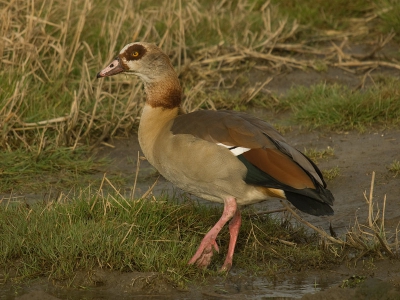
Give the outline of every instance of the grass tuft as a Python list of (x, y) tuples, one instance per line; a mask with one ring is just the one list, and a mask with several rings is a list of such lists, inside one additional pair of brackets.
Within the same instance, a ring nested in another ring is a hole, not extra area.
[(17, 191), (20, 192), (36, 192), (53, 187), (60, 187), (67, 189), (80, 183), (85, 175), (92, 174), (107, 162), (103, 159), (95, 159), (87, 154), (87, 148), (81, 147), (72, 152), (70, 148), (49, 146), (45, 151), (41, 151), (31, 146), (31, 152), (21, 149), (17, 149), (11, 152), (9, 151), (0, 152), (0, 174), (2, 178), (0, 185), (0, 191), (5, 192)]
[(315, 128), (321, 127), (336, 130), (349, 130), (356, 129), (361, 131), (365, 130), (367, 126), (391, 126), (400, 124), (400, 94), (398, 88), (400, 80), (396, 78), (391, 78), (383, 83), (378, 83), (373, 87), (364, 91), (354, 91), (345, 86), (335, 84), (331, 85), (325, 84), (318, 84), (308, 88), (300, 86), (291, 89), (288, 95), (280, 104), (284, 107), (289, 107), (293, 110), (295, 119), (300, 123)]
[(330, 181), (334, 179), (335, 178), (340, 175), (340, 168), (337, 166), (330, 169), (328, 169), (322, 170), (323, 175), (325, 180)]
[(388, 166), (388, 170), (393, 173), (394, 173), (394, 177), (397, 177), (400, 173), (400, 161), (396, 159), (397, 160), (395, 160)]
[(396, 228), (395, 233), (391, 233), (386, 230), (385, 226), (386, 194), (384, 197), (380, 207), (374, 200), (373, 191), (374, 193), (375, 171), (372, 175), (370, 191), (369, 195), (364, 191), (364, 197), (368, 206), (368, 215), (367, 224), (360, 223), (356, 218), (354, 225), (348, 231), (346, 238), (346, 243), (353, 249), (357, 249), (361, 252), (355, 254), (359, 258), (369, 254), (373, 253), (380, 258), (386, 257), (399, 258), (400, 250), (400, 246), (398, 238), (398, 229)]
[(344, 241), (340, 238), (332, 236), (333, 231), (331, 228), (331, 235), (304, 220), (285, 202), (282, 203), (295, 219), (312, 229), (321, 236), (328, 245), (331, 244), (340, 245), (342, 248), (333, 247), (329, 248), (333, 255), (340, 258), (344, 252), (338, 253), (338, 249), (344, 250), (344, 247), (351, 253), (351, 256), (356, 257), (356, 261), (361, 258), (367, 256), (376, 256), (383, 260), (384, 257), (399, 258), (400, 250), (400, 245), (398, 237), (399, 233), (397, 227), (394, 232), (389, 232), (385, 226), (386, 196), (385, 194), (383, 201), (380, 207), (374, 200), (374, 192), (375, 172), (372, 172), (371, 186), (369, 196), (364, 191), (364, 196), (368, 209), (368, 217), (366, 223), (362, 223), (356, 218), (353, 226), (347, 230)]
[(328, 2), (321, 0), (307, 0), (303, 1), (289, 0), (279, 1), (275, 0), (273, 3), (277, 4), (282, 11), (283, 12), (290, 16), (291, 19), (297, 19), (301, 24), (320, 29), (341, 30), (347, 29), (352, 25), (351, 18), (360, 18), (373, 11), (373, 1), (356, 0), (351, 2), (351, 3), (345, 0), (335, 0)]
[[(190, 258), (195, 252), (205, 233), (220, 217), (221, 209), (195, 205), (191, 202), (178, 203), (174, 200), (162, 197), (155, 201), (146, 199), (138, 200), (128, 200), (120, 195), (88, 188), (77, 193), (76, 198), (59, 197), (58, 201), (46, 201), (28, 205), (22, 202), (3, 202), (0, 206), (0, 263), (7, 278), (14, 280), (22, 280), (40, 276), (60, 280), (72, 278), (75, 272), (82, 270), (88, 271), (98, 268), (125, 271), (159, 272), (174, 281), (181, 283), (199, 276), (198, 267), (186, 265)], [(240, 268), (272, 274), (277, 270), (288, 269), (300, 269), (306, 266), (322, 266), (332, 263), (332, 258), (318, 245), (318, 235), (307, 233), (306, 229), (266, 216), (244, 215), (243, 222), (235, 256), (235, 265)], [(220, 246), (221, 254), (215, 256), (210, 269), (217, 269), (223, 262), (229, 240), (229, 231), (225, 228), (221, 233), (217, 241)]]
[(304, 149), (303, 153), (308, 157), (314, 161), (317, 161), (321, 159), (326, 159), (331, 158), (334, 154), (334, 149), (329, 146), (326, 149), (318, 150), (316, 148), (312, 148)]
[[(216, 254), (208, 271), (202, 273), (194, 266), (188, 266), (187, 262), (195, 252), (203, 236), (220, 217), (221, 209), (216, 207), (199, 206), (190, 201), (180, 202), (167, 197), (161, 197), (157, 200), (144, 199), (132, 200), (125, 198), (116, 190), (107, 193), (105, 189), (98, 190), (88, 187), (72, 196), (60, 195), (57, 201), (44, 201), (29, 205), (23, 202), (13, 202), (3, 199), (0, 203), (0, 260), (2, 277), (14, 282), (41, 276), (56, 280), (70, 280), (77, 271), (92, 271), (97, 268), (124, 271), (158, 272), (179, 285), (210, 273), (222, 264), (227, 251), (230, 236), (227, 227), (223, 229), (217, 239), (221, 254)], [(349, 249), (355, 257), (361, 257), (365, 255), (382, 257), (387, 254), (391, 257), (397, 257), (399, 248), (397, 233), (391, 236), (384, 225), (385, 200), (382, 209), (374, 213), (375, 205), (372, 201), (373, 185), (372, 180), (370, 197), (366, 198), (369, 209), (367, 225), (356, 222), (346, 235), (346, 241), (331, 236), (300, 218), (298, 214), (285, 202), (284, 205), (294, 218), (313, 229), (315, 233), (309, 231), (288, 219), (276, 219), (264, 214), (260, 215), (247, 211), (243, 211), (243, 221), (235, 255), (235, 267), (254, 273), (270, 275), (291, 270), (302, 270), (309, 267), (322, 268), (341, 262), (348, 256)]]
[[(393, 32), (399, 33), (397, 32), (400, 27), (400, 3), (395, 0), (378, 0), (376, 4), (379, 10), (378, 11), (379, 16), (382, 21), (379, 25), (381, 31), (386, 33)], [(397, 40), (400, 37), (397, 35)]]

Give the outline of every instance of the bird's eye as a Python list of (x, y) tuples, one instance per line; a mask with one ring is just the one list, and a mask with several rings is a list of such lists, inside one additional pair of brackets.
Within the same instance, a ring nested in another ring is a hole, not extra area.
[(139, 56), (139, 52), (135, 51), (132, 53), (133, 58), (134, 57), (135, 57)]

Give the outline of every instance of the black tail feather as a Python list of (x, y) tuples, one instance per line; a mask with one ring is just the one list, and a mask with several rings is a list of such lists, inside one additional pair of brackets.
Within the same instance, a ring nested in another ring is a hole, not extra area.
[[(313, 215), (319, 216), (328, 215), (333, 215), (334, 211), (330, 205), (324, 202), (319, 201), (306, 195), (296, 192), (288, 191), (284, 191), (286, 197), (295, 207), (303, 212)], [(304, 192), (306, 189), (304, 190), (298, 190)], [(330, 192), (327, 189), (326, 191)]]
[[(246, 160), (241, 154), (237, 157), (244, 163), (248, 170), (245, 180), (247, 183), (270, 188), (274, 188), (283, 190), (287, 199), (298, 209), (306, 213), (319, 216), (324, 215), (333, 215), (334, 211), (331, 207), (334, 201), (334, 198), (331, 192), (323, 186), (321, 186), (311, 175), (310, 177), (313, 181), (317, 189), (308, 188), (302, 189), (296, 189), (280, 182), (258, 168)], [(316, 166), (314, 167), (320, 172)]]

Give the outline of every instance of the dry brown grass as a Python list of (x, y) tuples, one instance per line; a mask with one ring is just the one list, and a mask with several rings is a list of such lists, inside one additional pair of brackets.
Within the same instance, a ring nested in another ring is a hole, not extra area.
[[(184, 110), (189, 111), (205, 108), (215, 109), (221, 107), (235, 108), (245, 106), (259, 95), (268, 92), (267, 87), (274, 75), (286, 70), (312, 68), (319, 71), (328, 66), (339, 67), (349, 72), (362, 71), (369, 77), (368, 71), (379, 66), (383, 66), (400, 69), (398, 61), (388, 61), (379, 55), (379, 51), (393, 38), (393, 34), (377, 39), (371, 52), (363, 56), (348, 54), (346, 50), (351, 43), (349, 39), (366, 35), (365, 26), (348, 32), (329, 31), (321, 32), (317, 39), (298, 41), (298, 34), (301, 29), (299, 24), (281, 17), (278, 8), (267, 1), (259, 7), (251, 0), (211, 2), (197, 0), (183, 1), (131, 1), (125, 0), (96, 2), (92, 0), (9, 0), (0, 3), (0, 148), (10, 153), (20, 148), (33, 153), (34, 160), (58, 147), (65, 146), (75, 149), (84, 144), (95, 146), (118, 133), (127, 134), (137, 125), (144, 97), (140, 80), (119, 76), (104, 80), (96, 80), (95, 76), (126, 43), (139, 40), (156, 43), (169, 55), (180, 76), (185, 92)], [(326, 238), (330, 251), (336, 251), (334, 245), (359, 249), (362, 254), (375, 253), (380, 255), (399, 256), (398, 230), (390, 236), (384, 229), (384, 209), (378, 214), (373, 214), (372, 195), (369, 200), (370, 217), (367, 225), (361, 225), (357, 222), (344, 240), (328, 236), (317, 228), (311, 227)], [(243, 74), (251, 68), (266, 71), (267, 76), (258, 82), (243, 82)], [(132, 225), (117, 243), (120, 247), (131, 232)], [(294, 242), (277, 239), (280, 243), (293, 246)], [(101, 195), (93, 201), (91, 208), (100, 203)], [(0, 175), (5, 178), (4, 165), (0, 163)], [(105, 176), (100, 187), (105, 183), (112, 184)], [(22, 173), (26, 167), (22, 166), (17, 172)], [(87, 226), (79, 232), (83, 234), (87, 231)], [(249, 254), (256, 255), (258, 251), (252, 250)], [(55, 228), (52, 221), (48, 228)], [(374, 16), (362, 24), (370, 22)], [(316, 41), (324, 42), (317, 46)], [(21, 181), (32, 179), (25, 177)]]
[[(400, 253), (399, 232), (398, 226), (394, 231), (390, 231), (385, 226), (386, 194), (381, 207), (373, 200), (375, 175), (375, 171), (372, 174), (370, 192), (368, 196), (365, 191), (364, 195), (368, 210), (368, 217), (366, 222), (361, 222), (356, 218), (353, 226), (348, 229), (344, 239), (329, 235), (324, 231), (301, 218), (285, 201), (280, 201), (296, 220), (307, 226), (316, 232), (324, 239), (326, 244), (335, 255), (339, 257), (339, 253), (346, 249), (350, 251), (358, 250), (355, 259), (357, 260), (367, 255), (377, 256), (381, 258), (385, 257), (398, 258)], [(340, 250), (336, 247), (339, 246)]]
[[(138, 84), (132, 89), (122, 89), (122, 84), (118, 84), (113, 92), (104, 82), (96, 82), (93, 75), (103, 59), (101, 53), (94, 50), (95, 45), (87, 43), (88, 33), (84, 37), (82, 33), (90, 29), (90, 20), (95, 12), (92, 1), (70, 1), (66, 3), (59, 1), (13, 1), (1, 8), (1, 14), (4, 21), (1, 28), (1, 34), (4, 38), (0, 51), (3, 78), (8, 81), (8, 86), (2, 86), (3, 99), (0, 112), (1, 126), (2, 130), (0, 140), (2, 146), (11, 149), (22, 142), (29, 150), (33, 144), (44, 148), (45, 131), (55, 131), (55, 144), (76, 147), (79, 141), (93, 133), (103, 137), (110, 134), (118, 128), (130, 127), (133, 120), (129, 122), (124, 121), (137, 115), (138, 111), (135, 96), (138, 92)], [(107, 23), (110, 27), (102, 28), (99, 35), (106, 40), (108, 59), (114, 54), (121, 23), (126, 19), (126, 10), (117, 10), (111, 20)], [(118, 94), (125, 102), (121, 103), (113, 94)], [(110, 9), (110, 1), (104, 9)]]
[[(109, 62), (125, 43), (139, 40), (155, 42), (169, 54), (182, 80), (186, 95), (184, 107), (188, 112), (203, 107), (214, 108), (221, 107), (217, 99), (222, 98), (214, 93), (217, 88), (228, 91), (227, 95), (238, 93), (243, 96), (232, 98), (240, 104), (221, 101), (223, 107), (242, 107), (259, 94), (267, 92), (265, 88), (271, 79), (268, 75), (260, 82), (241, 84), (239, 89), (235, 86), (243, 70), (248, 70), (251, 66), (274, 73), (291, 68), (320, 68), (321, 63), (346, 69), (371, 68), (382, 65), (395, 68), (400, 68), (396, 62), (383, 61), (374, 54), (393, 38), (393, 34), (376, 42), (376, 46), (370, 54), (362, 57), (346, 54), (344, 50), (348, 44), (348, 38), (364, 32), (342, 32), (338, 35), (327, 32), (325, 36), (342, 41), (318, 48), (306, 45), (307, 41), (293, 43), (299, 31), (299, 24), (281, 17), (277, 8), (267, 1), (261, 6), (250, 0), (231, 2), (211, 3), (194, 0), (184, 2), (180, 0), (159, 2), (131, 1), (125, 0), (96, 3), (92, 0), (78, 0), (58, 1), (39, 0), (35, 1), (11, 1), (0, 4), (1, 27), (0, 58), (1, 97), (0, 102), (0, 147), (10, 150), (23, 146), (28, 150), (41, 151), (47, 144), (70, 146), (74, 149), (82, 142), (96, 144), (118, 132), (128, 133), (137, 122), (143, 96), (140, 82), (121, 76), (108, 80), (96, 80), (95, 75), (100, 68)], [(321, 56), (317, 61), (309, 56)]]
[(377, 254), (381, 258), (388, 256), (392, 258), (398, 258), (399, 254), (400, 246), (398, 238), (399, 232), (398, 228), (395, 228), (394, 232), (389, 232), (385, 226), (386, 194), (380, 208), (373, 200), (375, 175), (373, 171), (369, 196), (364, 192), (364, 197), (368, 206), (368, 217), (367, 224), (359, 223), (357, 218), (354, 225), (347, 234), (346, 241), (349, 246), (360, 250), (359, 257), (372, 253)]

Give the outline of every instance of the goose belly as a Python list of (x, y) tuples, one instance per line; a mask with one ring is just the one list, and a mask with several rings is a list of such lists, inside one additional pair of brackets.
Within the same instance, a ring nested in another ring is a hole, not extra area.
[(237, 200), (238, 204), (249, 204), (258, 202), (265, 199), (265, 195), (253, 186), (246, 184), (244, 180), (247, 170), (245, 166), (227, 149), (212, 143), (194, 137), (190, 135), (176, 135), (171, 137), (166, 141), (158, 141), (155, 145), (155, 149), (159, 149), (156, 155), (151, 155), (150, 163), (168, 180), (183, 190), (210, 201), (223, 203), (224, 199), (234, 196)]

